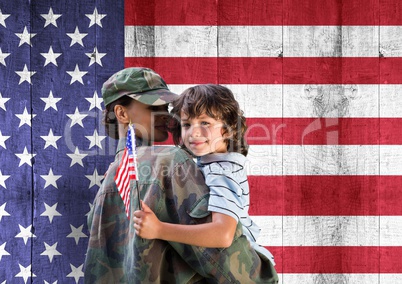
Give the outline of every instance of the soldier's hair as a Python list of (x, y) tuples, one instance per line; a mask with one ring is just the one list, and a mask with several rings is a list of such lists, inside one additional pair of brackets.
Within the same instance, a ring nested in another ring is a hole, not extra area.
[(121, 105), (126, 107), (130, 105), (133, 101), (133, 99), (127, 96), (124, 96), (106, 106), (102, 114), (102, 122), (105, 127), (106, 132), (108, 136), (115, 139), (119, 139), (118, 126), (118, 121), (115, 115), (114, 111), (114, 107), (117, 105)]
[(228, 134), (224, 141), (229, 152), (237, 152), (246, 156), (248, 152), (248, 146), (244, 136), (247, 129), (246, 120), (241, 109), (232, 92), (227, 88), (221, 85), (211, 84), (193, 86), (185, 90), (176, 101), (173, 102), (173, 108), (171, 112), (173, 116), (170, 125), (170, 129), (172, 132), (173, 140), (175, 144), (185, 148), (181, 140), (181, 132), (180, 115), (182, 110), (191, 120), (205, 113), (207, 115), (215, 119), (223, 121), (223, 135)]

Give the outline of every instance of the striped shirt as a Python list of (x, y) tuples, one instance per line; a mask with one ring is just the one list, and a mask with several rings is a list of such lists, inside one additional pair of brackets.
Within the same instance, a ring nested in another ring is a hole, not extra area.
[(249, 185), (244, 167), (247, 160), (242, 154), (231, 152), (226, 153), (216, 153), (203, 156), (198, 158), (197, 163), (205, 177), (205, 182), (209, 188), (210, 192), (210, 196), (208, 210), (212, 212), (216, 212), (228, 215), (241, 222), (243, 229), (243, 233), (247, 238), (254, 249), (268, 258), (275, 265), (272, 254), (265, 248), (257, 244), (257, 240), (261, 229), (253, 221), (248, 213), (250, 202)]

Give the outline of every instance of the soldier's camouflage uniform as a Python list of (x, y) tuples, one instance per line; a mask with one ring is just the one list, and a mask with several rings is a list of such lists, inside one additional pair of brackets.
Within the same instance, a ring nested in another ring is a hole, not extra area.
[[(242, 228), (239, 222), (233, 243), (229, 248), (223, 249), (203, 248), (159, 240), (151, 240), (139, 239), (134, 233), (132, 218), (127, 219), (122, 201), (115, 184), (114, 177), (125, 146), (125, 140), (120, 140), (115, 161), (109, 169), (105, 179), (94, 201), (94, 205), (88, 218), (88, 225), (90, 232), (89, 244), (85, 264), (85, 283), (224, 283), (277, 283), (277, 275), (270, 261), (261, 257), (252, 250), (246, 237), (242, 235)], [(137, 147), (138, 156), (139, 188), (141, 197), (150, 207), (161, 221), (182, 224), (196, 224), (210, 221), (211, 217), (207, 210), (208, 192), (202, 175), (189, 155), (178, 148), (162, 146), (148, 147)], [(132, 184), (131, 195), (131, 212), (138, 209), (138, 200), (135, 184)]]
[[(233, 243), (229, 248), (221, 249), (203, 248), (159, 240), (144, 240), (135, 236), (132, 218), (127, 219), (124, 206), (115, 184), (114, 179), (125, 145), (125, 139), (121, 139), (118, 144), (116, 157), (107, 174), (95, 198), (93, 207), (88, 217), (88, 225), (90, 236), (85, 263), (84, 282), (89, 284), (102, 283), (108, 284), (121, 283), (242, 283), (277, 283), (277, 275), (269, 260), (257, 255), (242, 232), (242, 225), (238, 224)], [(161, 221), (179, 224), (197, 224), (211, 221), (211, 216), (207, 209), (209, 191), (204, 182), (204, 178), (191, 158), (186, 152), (174, 147), (154, 147), (142, 146), (137, 148), (139, 181), (138, 186), (142, 200), (152, 209)], [(102, 93), (105, 106), (124, 96), (128, 96), (147, 105), (165, 105), (178, 97), (170, 92), (166, 84), (159, 75), (149, 68), (137, 67), (123, 69), (110, 77), (103, 85)], [(137, 189), (134, 182), (131, 186), (131, 213), (138, 209)]]

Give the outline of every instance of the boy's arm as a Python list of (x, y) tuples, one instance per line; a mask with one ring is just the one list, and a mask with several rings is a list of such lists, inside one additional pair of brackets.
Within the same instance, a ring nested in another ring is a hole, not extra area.
[(237, 224), (237, 220), (227, 215), (219, 213), (212, 212), (212, 222), (208, 223), (192, 225), (185, 225), (168, 223), (159, 221), (159, 220), (150, 208), (142, 201), (143, 210), (138, 210), (134, 212), (134, 226), (136, 234), (143, 238), (150, 239), (159, 239), (191, 245), (214, 248), (227, 248), (232, 244)]

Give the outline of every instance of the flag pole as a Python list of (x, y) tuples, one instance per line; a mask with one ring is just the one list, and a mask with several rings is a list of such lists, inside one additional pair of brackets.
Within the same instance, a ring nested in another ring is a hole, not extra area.
[[(129, 129), (128, 133), (132, 136), (130, 137), (132, 142), (131, 146), (132, 146), (133, 159), (135, 171), (135, 178), (136, 180), (135, 184), (135, 189), (137, 193), (137, 195), (139, 210), (142, 210), (141, 202), (138, 184), (139, 180), (138, 170), (137, 161), (136, 143), (135, 130), (134, 124), (130, 121), (132, 120), (130, 118), (129, 127), (128, 125)], [(141, 238), (142, 242), (144, 242), (144, 239)]]
[(136, 172), (135, 176), (136, 182), (135, 189), (137, 193), (138, 202), (139, 210), (142, 210), (140, 195), (138, 186), (139, 178), (138, 172), (137, 159), (136, 144), (135, 131), (134, 124), (133, 124), (130, 119), (129, 125), (130, 131), (128, 131), (131, 136), (132, 146), (132, 150), (134, 163), (134, 167)]

